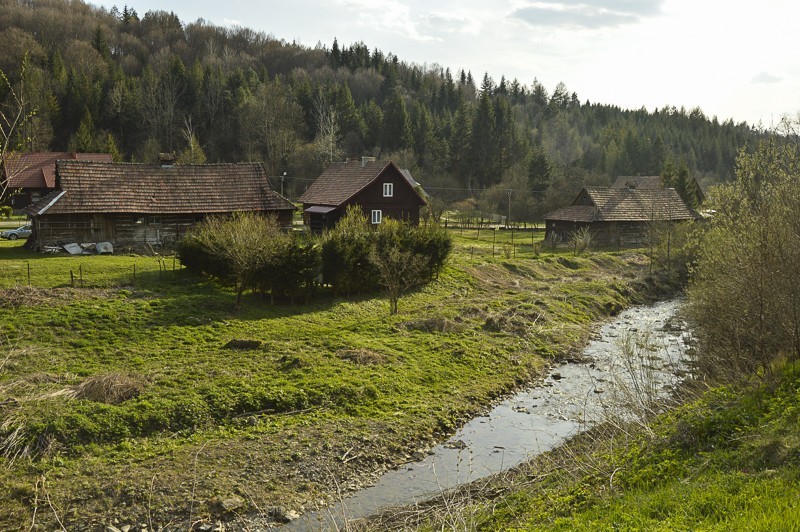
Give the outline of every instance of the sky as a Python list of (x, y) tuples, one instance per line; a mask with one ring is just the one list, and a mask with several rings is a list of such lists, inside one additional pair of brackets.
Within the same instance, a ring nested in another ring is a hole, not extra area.
[(530, 88), (535, 78), (551, 91), (561, 81), (583, 101), (651, 111), (669, 106), (702, 109), (707, 116), (769, 128), (785, 116), (796, 117), (800, 111), (800, 41), (797, 37), (800, 3), (793, 0), (499, 0), (225, 0), (127, 0), (121, 1), (87, 0), (104, 8), (130, 6), (142, 17), (148, 10), (172, 10), (185, 24), (201, 18), (217, 26), (242, 26), (312, 47), (319, 42), (330, 48), (335, 37), (342, 47), (359, 41), (409, 63), (471, 71), (478, 84), (487, 72), (497, 84), (503, 74), (509, 81), (515, 78)]

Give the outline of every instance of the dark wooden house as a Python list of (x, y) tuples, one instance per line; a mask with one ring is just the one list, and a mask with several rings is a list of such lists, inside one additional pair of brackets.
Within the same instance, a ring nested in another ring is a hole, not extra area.
[(183, 237), (190, 228), (210, 215), (225, 215), (237, 212), (250, 212), (274, 214), (282, 225), (290, 228), (295, 206), (271, 189), (264, 169), (261, 163), (185, 165), (164, 166), (127, 163), (120, 164), (79, 161), (58, 161), (56, 175), (57, 189), (27, 208), (26, 213), (32, 218), (33, 232), (31, 239), (35, 248), (65, 243), (109, 242), (121, 246), (131, 246), (172, 244)]
[(415, 225), (419, 223), (419, 211), (426, 203), (409, 173), (402, 171), (393, 163), (389, 161), (380, 162), (366, 159), (332, 164), (321, 174), (300, 198), (303, 205), (304, 223), (316, 232), (333, 227), (344, 214), (349, 205), (359, 205), (368, 219), (374, 224), (379, 224), (385, 217), (405, 221)]
[(9, 205), (16, 211), (20, 211), (32, 203), (37, 201), (56, 187), (56, 160), (77, 160), (103, 162), (112, 163), (112, 158), (111, 154), (97, 153), (53, 152), (32, 152), (30, 153), (12, 153), (7, 159), (4, 168), (5, 172), (6, 190), (4, 197), (4, 203)]
[(551, 212), (545, 216), (546, 228), (545, 238), (560, 241), (568, 241), (575, 231), (585, 227), (591, 231), (595, 243), (602, 245), (623, 246), (644, 244), (653, 222), (668, 222), (672, 223), (697, 219), (697, 214), (687, 207), (675, 190), (661, 188), (651, 189), (629, 188), (587, 187), (582, 190), (570, 206), (561, 208)]

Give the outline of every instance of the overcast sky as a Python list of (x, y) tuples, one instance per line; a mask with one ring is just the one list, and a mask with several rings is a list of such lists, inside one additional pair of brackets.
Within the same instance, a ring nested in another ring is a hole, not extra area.
[(502, 75), (530, 86), (535, 77), (551, 91), (559, 81), (565, 83), (570, 92), (577, 92), (580, 100), (617, 105), (624, 108), (701, 107), (707, 115), (769, 127), (786, 115), (796, 116), (800, 110), (800, 3), (789, 0), (543, 0), (279, 0), (177, 0), (173, 1), (129, 0), (123, 2), (88, 0), (106, 7), (129, 5), (141, 16), (153, 9), (173, 11), (186, 23), (202, 18), (218, 26), (241, 25), (271, 34), (277, 38), (312, 46), (320, 42), (330, 47), (335, 36), (343, 46), (362, 40), (369, 48), (397, 55), (402, 61), (469, 70), (479, 83), (486, 71), (497, 83)]

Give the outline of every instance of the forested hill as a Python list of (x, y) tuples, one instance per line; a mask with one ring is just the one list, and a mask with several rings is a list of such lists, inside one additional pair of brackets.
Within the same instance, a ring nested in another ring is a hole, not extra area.
[(3, 0), (0, 6), (0, 67), (36, 113), (22, 137), (26, 150), (112, 151), (119, 160), (154, 161), (159, 152), (176, 151), (183, 161), (264, 161), (270, 175), (287, 174), (287, 192), (294, 195), (331, 160), (368, 155), (389, 158), (410, 169), (429, 192), (457, 199), (472, 195), (490, 204), (506, 200), (506, 190), (514, 190), (514, 212), (537, 214), (564, 200), (585, 183), (608, 183), (614, 176), (674, 172), (684, 166), (705, 185), (733, 178), (735, 154), (756, 133), (746, 124), (707, 118), (700, 109), (623, 110), (616, 106), (582, 101), (561, 82), (550, 90), (535, 80), (494, 80), (485, 75), (431, 65), (419, 66), (361, 43), (308, 47), (282, 41), (247, 28), (223, 28), (201, 20), (185, 24), (175, 13), (153, 11), (140, 15), (130, 6), (108, 11), (74, 0)]

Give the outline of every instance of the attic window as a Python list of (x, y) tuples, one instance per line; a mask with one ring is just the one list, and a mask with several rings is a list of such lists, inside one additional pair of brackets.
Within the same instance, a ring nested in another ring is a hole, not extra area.
[(393, 183), (383, 183), (383, 197), (393, 197)]

